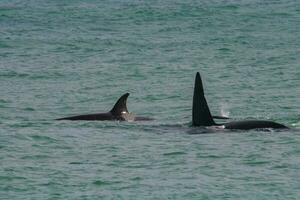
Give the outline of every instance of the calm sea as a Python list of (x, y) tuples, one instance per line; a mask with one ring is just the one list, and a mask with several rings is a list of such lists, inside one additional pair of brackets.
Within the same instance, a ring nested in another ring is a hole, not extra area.
[[(219, 199), (254, 200), (287, 199), (300, 200), (300, 0), (212, 0), (42, 0), (0, 0), (0, 199), (39, 199), (180, 199), (200, 199), (215, 200)], [(235, 119), (269, 119), (286, 125), (292, 128), (284, 131), (221, 131), (198, 135), (199, 129), (190, 127), (194, 76), (197, 71), (201, 72), (209, 105), (214, 115), (225, 115)], [(108, 111), (119, 97), (128, 91), (131, 95), (128, 100), (129, 111), (156, 119), (149, 122), (81, 122), (55, 121), (56, 118), (79, 114)]]

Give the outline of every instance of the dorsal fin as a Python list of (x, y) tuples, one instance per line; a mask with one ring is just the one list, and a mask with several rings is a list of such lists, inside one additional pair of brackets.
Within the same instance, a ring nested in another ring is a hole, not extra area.
[(199, 71), (197, 72), (195, 80), (194, 93), (193, 99), (192, 118), (192, 125), (195, 126), (209, 126), (216, 125), (211, 114), (206, 100), (204, 94), (203, 86)]
[(113, 115), (118, 116), (120, 116), (123, 112), (128, 113), (127, 106), (127, 99), (129, 95), (129, 93), (125, 93), (125, 94), (121, 96), (115, 104), (111, 111), (110, 111)]

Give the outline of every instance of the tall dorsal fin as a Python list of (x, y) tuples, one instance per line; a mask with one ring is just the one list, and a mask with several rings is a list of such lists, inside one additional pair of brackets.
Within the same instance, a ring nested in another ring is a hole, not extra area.
[(124, 112), (128, 113), (127, 106), (127, 99), (129, 95), (129, 93), (125, 93), (125, 94), (121, 96), (115, 104), (111, 111), (110, 111), (113, 115), (118, 116), (119, 116)]
[(206, 100), (204, 94), (203, 86), (199, 71), (197, 72), (195, 80), (194, 93), (193, 99), (192, 118), (192, 125), (195, 126), (209, 126), (216, 125), (211, 114)]

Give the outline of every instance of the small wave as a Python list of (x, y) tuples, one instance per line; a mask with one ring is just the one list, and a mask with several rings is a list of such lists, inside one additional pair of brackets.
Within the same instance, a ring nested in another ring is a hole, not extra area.
[(104, 186), (109, 185), (122, 183), (119, 181), (113, 181), (115, 182), (111, 181), (107, 181), (97, 180), (98, 181), (94, 181), (93, 184), (99, 186)]
[(24, 108), (24, 111), (35, 111), (35, 109), (30, 107), (26, 107), (28, 108)]
[(264, 161), (260, 160), (262, 161), (258, 160), (251, 160), (253, 161), (249, 160), (251, 161), (245, 161), (244, 163), (251, 166), (255, 166), (260, 165), (268, 164), (271, 162), (269, 161)]
[(53, 72), (41, 73), (43, 72), (37, 73), (29, 73), (23, 72), (9, 71), (5, 71), (0, 73), (0, 77), (7, 78), (29, 78), (34, 80), (41, 79), (48, 79), (57, 78), (61, 78), (65, 77), (65, 75), (61, 73), (57, 72)]
[(0, 103), (9, 103), (12, 102), (7, 100), (1, 99), (0, 99)]
[(184, 155), (187, 153), (183, 152), (177, 151), (175, 152), (165, 153), (162, 155), (167, 156), (173, 156), (180, 155)]
[(13, 71), (8, 71), (0, 73), (0, 77), (10, 78), (17, 77), (24, 78), (22, 77), (27, 77), (31, 74), (24, 73), (20, 73)]
[(71, 162), (68, 164), (76, 165), (85, 164), (82, 162)]
[(26, 178), (18, 176), (0, 176), (0, 180), (2, 181), (6, 181), (19, 180), (25, 180)]
[(0, 48), (11, 48), (11, 46), (5, 43), (1, 42), (0, 43)]
[(35, 155), (26, 155), (21, 157), (21, 159), (28, 160), (37, 160), (46, 159), (53, 158), (53, 157), (47, 154), (39, 154)]
[(34, 140), (39, 141), (52, 142), (56, 142), (57, 140), (48, 136), (38, 135), (33, 135), (30, 137)]

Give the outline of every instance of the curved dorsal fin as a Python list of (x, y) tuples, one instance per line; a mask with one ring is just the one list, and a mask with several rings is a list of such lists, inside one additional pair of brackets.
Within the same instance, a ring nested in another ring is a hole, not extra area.
[(195, 80), (194, 93), (193, 99), (192, 116), (192, 122), (193, 126), (209, 126), (216, 125), (211, 114), (206, 100), (204, 94), (203, 86), (199, 71), (197, 72)]
[(121, 96), (115, 104), (111, 111), (110, 111), (113, 115), (118, 116), (119, 116), (124, 112), (128, 113), (127, 106), (127, 99), (129, 95), (129, 93), (125, 93), (125, 94)]

